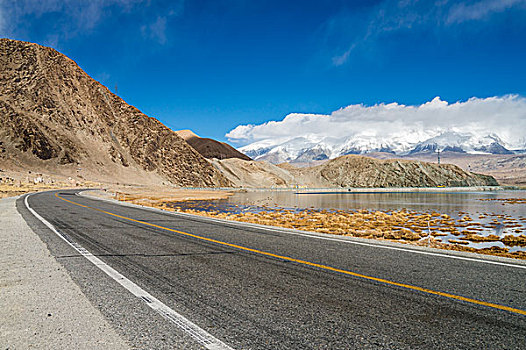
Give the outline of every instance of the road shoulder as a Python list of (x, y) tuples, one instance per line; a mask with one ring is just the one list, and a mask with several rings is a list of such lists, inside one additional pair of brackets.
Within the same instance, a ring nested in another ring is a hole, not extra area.
[(16, 209), (16, 197), (0, 199), (0, 272), (0, 307), (2, 314), (0, 321), (0, 346), (5, 349), (26, 349), (30, 348), (49, 349), (124, 349), (129, 348), (96, 308), (88, 300), (66, 271), (52, 256), (46, 246), (31, 229)]

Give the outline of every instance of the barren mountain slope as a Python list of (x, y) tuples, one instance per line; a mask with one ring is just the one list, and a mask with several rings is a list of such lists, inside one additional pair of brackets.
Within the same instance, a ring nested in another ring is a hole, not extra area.
[(448, 186), (486, 186), (499, 184), (490, 176), (482, 175), (466, 172), (454, 165), (448, 164), (439, 165), (425, 162), (405, 160), (380, 160), (362, 156), (349, 155), (337, 158), (318, 166), (307, 168), (300, 168), (290, 171), (299, 183), (309, 186), (346, 187), (433, 187), (441, 185)]
[(264, 161), (248, 161), (236, 158), (232, 158), (221, 160), (215, 159), (211, 160), (212, 164), (219, 170), (233, 183), (235, 187), (248, 187), (252, 188), (265, 187), (292, 187), (295, 183), (295, 179), (288, 171), (277, 166)]
[(181, 130), (175, 132), (184, 139), (191, 146), (204, 157), (208, 159), (222, 159), (237, 158), (245, 160), (250, 160), (252, 159), (240, 152), (231, 146), (223, 142), (221, 142), (208, 138), (202, 138), (198, 136), (189, 130)]
[(86, 178), (103, 181), (146, 182), (152, 179), (165, 179), (180, 186), (202, 186), (229, 185), (228, 181), (199, 154), (174, 132), (155, 119), (146, 116), (134, 107), (127, 104), (120, 98), (89, 76), (73, 61), (53, 49), (30, 43), (0, 38), (0, 168), (26, 169), (72, 176), (81, 174)]
[[(517, 185), (526, 186), (526, 154), (472, 154), (453, 152), (443, 152), (441, 155), (441, 164), (454, 164), (466, 171), (471, 171), (493, 176), (501, 184)], [(368, 156), (380, 159), (390, 159), (397, 158), (410, 159), (436, 163), (437, 159), (436, 153), (428, 153), (420, 153), (404, 156), (399, 156), (389, 153), (373, 153)]]
[[(447, 152), (441, 155), (441, 159), (442, 163), (447, 163), (454, 164), (465, 170), (490, 175), (494, 177), (500, 182), (504, 184), (515, 185), (526, 185), (526, 154), (512, 155), (471, 154), (467, 154), (450, 152)], [(432, 161), (434, 155), (420, 155), (414, 158), (426, 161)]]

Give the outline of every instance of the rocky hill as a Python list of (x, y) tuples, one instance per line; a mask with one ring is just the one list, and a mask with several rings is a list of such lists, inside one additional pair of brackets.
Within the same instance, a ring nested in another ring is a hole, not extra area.
[(198, 136), (190, 130), (181, 130), (175, 132), (184, 139), (191, 146), (204, 157), (208, 159), (223, 159), (236, 158), (244, 160), (251, 160), (251, 158), (240, 152), (231, 146), (223, 142), (220, 142), (213, 139), (207, 138), (202, 138)]
[(0, 168), (24, 169), (80, 177), (100, 181), (116, 181), (141, 183), (166, 180), (179, 186), (205, 186), (230, 185), (228, 180), (173, 131), (155, 119), (147, 116), (125, 102), (89, 76), (72, 60), (53, 49), (30, 43), (6, 39), (0, 39)]
[[(526, 186), (526, 154), (471, 154), (445, 151), (440, 154), (442, 164), (453, 164), (468, 172), (474, 172), (493, 176), (501, 185), (513, 185)], [(380, 159), (388, 159), (401, 158), (405, 159), (436, 163), (437, 161), (437, 154), (430, 153), (412, 154), (404, 156), (397, 156), (391, 153), (381, 153), (377, 152), (368, 154), (367, 156)]]
[(211, 160), (212, 164), (227, 177), (230, 182), (236, 187), (262, 188), (279, 187), (288, 187), (293, 186), (296, 182), (295, 178), (288, 170), (264, 161), (248, 161), (236, 158), (230, 158), (222, 160), (215, 159)]
[(395, 159), (384, 160), (354, 155), (350, 155), (337, 158), (316, 166), (299, 168), (287, 163), (278, 166), (262, 161), (244, 161), (237, 159), (229, 159), (212, 162), (216, 167), (222, 171), (235, 186), (242, 187), (287, 187), (296, 186), (321, 187), (426, 187), (449, 186), (453, 187), (466, 186), (497, 186), (497, 182), (493, 177), (467, 172), (454, 165), (448, 164), (441, 165), (419, 161)]
[(453, 164), (438, 164), (416, 161), (395, 159), (385, 160), (374, 159), (369, 157), (353, 155), (348, 155), (337, 158), (315, 167), (298, 169), (290, 171), (296, 178), (298, 182), (308, 186), (319, 185), (330, 187), (428, 187), (445, 186), (449, 187), (470, 186), (498, 186), (497, 180), (490, 176), (466, 172)]

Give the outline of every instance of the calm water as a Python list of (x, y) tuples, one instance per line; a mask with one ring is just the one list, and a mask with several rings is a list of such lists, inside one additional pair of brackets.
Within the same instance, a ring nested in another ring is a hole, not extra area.
[[(475, 221), (484, 224), (496, 218), (500, 222), (506, 220), (513, 220), (522, 225), (518, 228), (507, 228), (503, 225), (493, 229), (486, 229), (479, 234), (485, 235), (494, 234), (501, 236), (509, 234), (518, 235), (526, 233), (526, 204), (515, 204), (505, 203), (502, 199), (526, 199), (526, 191), (464, 192), (425, 192), (401, 193), (397, 192), (385, 193), (303, 193), (270, 191), (268, 192), (258, 192), (236, 193), (228, 199), (219, 201), (179, 203), (177, 205), (184, 207), (201, 208), (205, 210), (211, 209), (229, 212), (256, 211), (267, 210), (271, 208), (282, 208), (299, 210), (308, 209), (334, 209), (352, 211), (359, 209), (376, 210), (387, 212), (403, 209), (425, 213), (435, 211), (442, 214), (446, 214), (456, 219), (468, 214)], [(478, 243), (470, 242), (469, 246), (479, 248), (495, 246), (505, 247), (502, 242), (484, 242)], [(444, 243), (449, 239), (460, 239), (456, 235), (440, 237)], [(508, 247), (511, 251), (526, 250), (526, 247)], [(480, 214), (487, 215), (487, 218), (479, 219)], [(488, 202), (484, 199), (493, 199)], [(505, 217), (498, 218), (499, 214)]]
[(517, 198), (526, 199), (526, 191), (462, 192), (458, 193), (454, 192), (445, 193), (427, 192), (399, 193), (395, 192), (381, 193), (325, 193), (321, 194), (311, 193), (277, 192), (257, 192), (237, 193), (224, 202), (231, 204), (246, 205), (263, 205), (280, 207), (295, 208), (339, 209), (348, 210), (364, 209), (375, 210), (398, 210), (404, 208), (417, 211), (433, 210), (451, 215), (460, 211), (469, 212), (491, 212), (526, 217), (526, 204), (503, 204), (499, 201), (481, 201), (481, 199), (504, 199)]

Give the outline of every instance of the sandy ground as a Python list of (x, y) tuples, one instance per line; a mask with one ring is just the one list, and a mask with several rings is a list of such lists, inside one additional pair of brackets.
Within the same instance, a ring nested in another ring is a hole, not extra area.
[(61, 188), (70, 188), (66, 184), (58, 185), (34, 184), (27, 183), (25, 184), (0, 184), (0, 198), (12, 197), (27, 193), (34, 192), (42, 191)]
[(63, 179), (52, 183), (48, 181), (41, 183), (34, 183), (33, 178), (28, 179), (18, 179), (8, 182), (0, 182), (0, 198), (12, 197), (27, 193), (58, 189), (75, 188), (85, 188), (104, 189), (100, 191), (93, 191), (92, 194), (104, 198), (114, 198), (144, 205), (158, 205), (163, 202), (174, 201), (197, 200), (207, 200), (222, 199), (226, 198), (233, 193), (221, 190), (190, 190), (158, 185), (159, 186), (152, 185), (144, 186), (120, 184), (122, 185), (100, 183), (87, 181), (69, 180)]
[(125, 349), (129, 348), (111, 327), (97, 309), (92, 305), (62, 267), (50, 254), (45, 245), (27, 225), (15, 207), (15, 197), (0, 199), (0, 263), (0, 349)]
[(102, 184), (88, 181), (81, 182), (74, 180), (69, 180), (63, 179), (60, 181), (55, 181), (43, 180), (43, 182), (34, 182), (34, 178), (28, 178), (26, 179), (11, 179), (11, 181), (0, 181), (0, 198), (3, 198), (21, 195), (26, 193), (43, 191), (57, 189), (72, 188), (76, 188), (80, 187), (85, 188), (100, 188)]
[(110, 198), (128, 202), (135, 204), (157, 207), (162, 207), (165, 203), (172, 202), (177, 202), (191, 200), (215, 200), (228, 198), (232, 193), (227, 191), (219, 190), (194, 190), (180, 189), (163, 186), (156, 187), (152, 186), (142, 188), (134, 186), (110, 186), (103, 190), (95, 191), (90, 191), (90, 194), (97, 197), (106, 199)]

